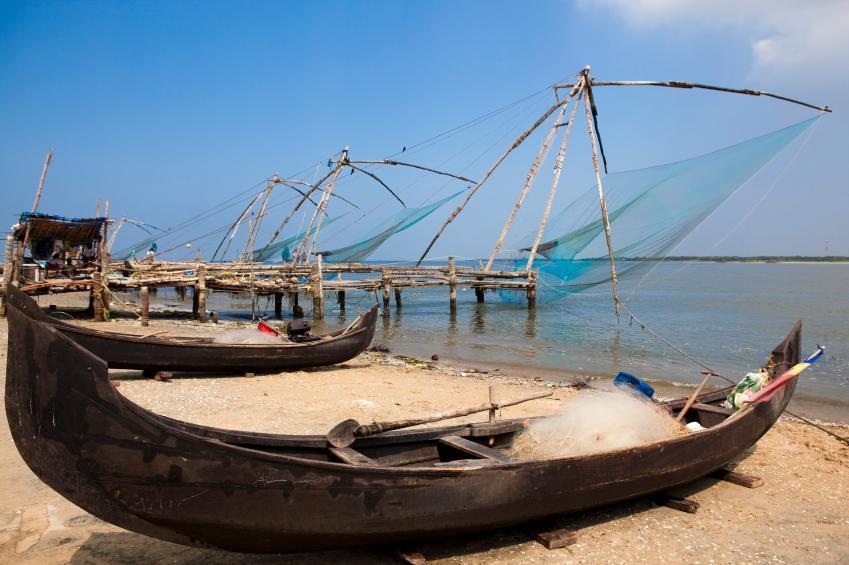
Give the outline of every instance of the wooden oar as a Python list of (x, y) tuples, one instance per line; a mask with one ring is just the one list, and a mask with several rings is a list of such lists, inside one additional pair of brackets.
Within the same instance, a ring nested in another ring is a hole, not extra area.
[(543, 392), (499, 403), (484, 403), (473, 407), (438, 413), (418, 418), (386, 422), (374, 422), (367, 425), (363, 425), (353, 419), (346, 420), (333, 427), (327, 435), (328, 442), (333, 446), (339, 448), (348, 447), (353, 444), (356, 438), (374, 435), (393, 430), (460, 417), (480, 412), (484, 412), (518, 404), (533, 400), (551, 396), (553, 391)]
[(681, 422), (686, 414), (702, 391), (705, 386), (712, 376), (721, 376), (711, 371), (701, 371), (705, 376), (699, 385), (688, 400), (676, 418), (676, 422)]

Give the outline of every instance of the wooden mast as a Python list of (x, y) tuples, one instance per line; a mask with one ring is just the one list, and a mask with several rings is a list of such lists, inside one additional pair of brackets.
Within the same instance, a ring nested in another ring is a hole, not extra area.
[(37, 209), (39, 204), (46, 178), (47, 172), (52, 160), (53, 151), (51, 147), (46, 156), (38, 187), (37, 192), (32, 209), (34, 213)]
[[(534, 259), (546, 226), (550, 214), (553, 201), (559, 182), (568, 145), (568, 141), (576, 116), (578, 108), (580, 104), (580, 99), (576, 99), (570, 115), (559, 151), (555, 161), (552, 184), (541, 221), (531, 249), (526, 267), (526, 270), (529, 274), (533, 265)], [(571, 99), (584, 85), (585, 78), (582, 76), (574, 85), (572, 90), (569, 95)]]
[(607, 213), (606, 201), (604, 195), (597, 151), (596, 137), (593, 125), (589, 96), (588, 84), (590, 80), (589, 75), (590, 67), (586, 66), (582, 71), (584, 77), (583, 88), (583, 95), (586, 114), (587, 125), (587, 129), (591, 144), (594, 169), (600, 204), (601, 213), (610, 264), (611, 282), (615, 313), (618, 319), (621, 312), (621, 305), (618, 297), (616, 268), (609, 221)]

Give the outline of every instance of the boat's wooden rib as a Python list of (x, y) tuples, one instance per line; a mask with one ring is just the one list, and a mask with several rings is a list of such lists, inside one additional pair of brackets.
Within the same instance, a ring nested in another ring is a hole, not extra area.
[[(470, 426), (449, 426), (389, 433), (357, 440), (351, 449), (376, 463), (370, 466), (340, 462), (320, 436), (286, 436), (222, 430), (178, 422), (147, 411), (124, 398), (109, 383), (106, 363), (53, 326), (35, 321), (10, 304), (6, 400), (7, 420), (20, 454), (37, 476), (72, 502), (100, 518), (127, 529), (174, 542), (249, 552), (284, 552), (389, 543), (482, 530), (531, 521), (663, 491), (708, 475), (741, 455), (774, 424), (793, 394), (793, 381), (771, 400), (703, 431), (632, 448), (583, 456), (533, 460), (457, 459), (458, 452), (448, 454), (440, 445), (458, 442), (448, 436), (471, 438), (486, 435), (482, 427), (474, 437)], [(799, 326), (772, 355), (776, 364), (798, 361)], [(496, 452), (509, 444), (521, 421), (491, 428)], [(704, 404), (716, 404), (720, 398), (714, 393), (697, 399)]]
[(308, 341), (273, 344), (216, 344), (211, 339), (158, 335), (149, 337), (92, 329), (52, 318), (43, 312), (35, 301), (23, 292), (11, 285), (7, 289), (8, 304), (35, 320), (52, 325), (79, 344), (107, 362), (110, 368), (156, 371), (233, 372), (254, 372), (288, 370), (331, 365), (344, 362), (355, 357), (367, 349), (373, 339), (378, 311), (377, 306), (360, 316), (347, 328)]

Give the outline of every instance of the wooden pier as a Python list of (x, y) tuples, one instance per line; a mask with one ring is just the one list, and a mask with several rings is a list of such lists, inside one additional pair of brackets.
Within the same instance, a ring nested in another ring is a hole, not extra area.
[(271, 266), (259, 263), (171, 262), (112, 262), (106, 271), (95, 270), (87, 279), (48, 279), (34, 283), (21, 285), (23, 290), (34, 295), (84, 291), (91, 292), (95, 320), (108, 319), (110, 297), (117, 292), (139, 292), (138, 308), (143, 324), (149, 319), (150, 293), (160, 288), (174, 288), (181, 293), (192, 292), (193, 314), (198, 321), (208, 321), (206, 304), (210, 293), (219, 292), (246, 294), (257, 300), (261, 297), (274, 297), (274, 316), (283, 317), (283, 302), (286, 297), (292, 317), (304, 315), (299, 296), (312, 301), (312, 317), (318, 319), (323, 318), (328, 294), (334, 295), (340, 310), (344, 310), (346, 299), (356, 291), (382, 297), (383, 313), (389, 315), (393, 296), (396, 308), (403, 308), (403, 289), (448, 286), (448, 306), (451, 313), (457, 312), (457, 285), (474, 289), (477, 302), (484, 302), (486, 291), (511, 290), (526, 293), (529, 308), (535, 307), (537, 272), (488, 271), (458, 265), (452, 256), (445, 265), (408, 266), (354, 263), (324, 263), (319, 255), (313, 264)]

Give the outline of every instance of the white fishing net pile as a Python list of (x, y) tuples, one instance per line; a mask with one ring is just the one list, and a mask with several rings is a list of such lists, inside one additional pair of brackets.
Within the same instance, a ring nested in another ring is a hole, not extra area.
[(253, 327), (231, 330), (227, 331), (215, 337), (213, 342), (220, 344), (270, 344), (279, 345), (284, 342), (278, 337), (270, 335), (260, 331)]
[(576, 394), (557, 414), (532, 422), (529, 428), (517, 437), (511, 449), (511, 455), (520, 458), (544, 458), (583, 455), (636, 446), (668, 438), (685, 433), (685, 429), (667, 412), (643, 396), (614, 387), (610, 390), (587, 390)]

